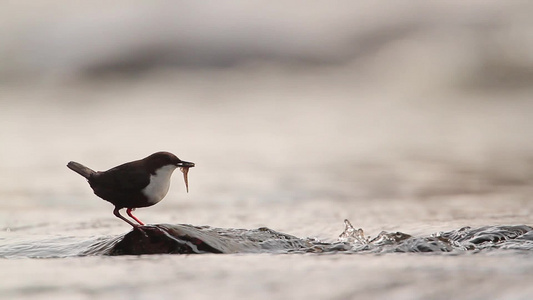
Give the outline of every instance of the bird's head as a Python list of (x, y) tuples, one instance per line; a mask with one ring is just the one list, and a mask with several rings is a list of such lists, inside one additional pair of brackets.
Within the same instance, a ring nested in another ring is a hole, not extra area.
[(188, 172), (189, 168), (196, 166), (194, 163), (181, 160), (173, 154), (168, 152), (158, 152), (151, 155), (144, 159), (146, 165), (150, 172), (150, 173), (155, 174), (161, 169), (165, 175), (162, 176), (169, 176), (166, 178), (170, 178), (170, 176), (175, 169), (179, 167), (183, 174), (187, 192), (188, 192)]
[(169, 152), (157, 152), (144, 159), (151, 169), (156, 170), (162, 167), (171, 166), (183, 168), (188, 168), (196, 166), (194, 163), (180, 160), (177, 156)]

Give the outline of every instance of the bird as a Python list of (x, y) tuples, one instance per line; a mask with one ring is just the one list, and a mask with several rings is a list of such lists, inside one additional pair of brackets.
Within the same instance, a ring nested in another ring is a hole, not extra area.
[[(188, 193), (188, 169), (195, 166), (195, 163), (180, 160), (178, 157), (171, 153), (162, 151), (154, 153), (143, 159), (125, 163), (105, 171), (95, 171), (77, 162), (71, 161), (67, 164), (67, 167), (87, 179), (87, 180), (95, 195), (109, 202), (114, 205), (113, 214), (135, 228), (146, 225), (131, 213), (137, 208), (148, 207), (156, 204), (162, 200), (166, 195), (170, 186), (170, 179), (173, 172), (176, 168), (180, 168), (183, 173), (186, 187)], [(119, 211), (126, 207), (126, 213), (139, 224), (136, 224), (122, 216)]]

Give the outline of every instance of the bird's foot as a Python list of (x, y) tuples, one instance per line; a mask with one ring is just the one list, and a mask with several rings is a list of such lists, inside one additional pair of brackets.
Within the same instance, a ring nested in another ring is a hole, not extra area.
[(144, 227), (145, 224), (132, 214), (132, 211), (136, 209), (134, 208), (127, 208), (126, 213), (127, 211), (128, 216), (129, 216), (141, 225), (143, 225)]

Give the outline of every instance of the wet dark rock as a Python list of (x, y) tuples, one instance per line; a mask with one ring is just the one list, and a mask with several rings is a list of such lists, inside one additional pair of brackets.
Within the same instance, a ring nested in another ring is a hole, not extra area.
[(180, 224), (174, 225), (161, 224), (138, 227), (128, 233), (109, 250), (108, 255), (130, 255), (153, 254), (191, 254), (214, 253), (254, 253), (265, 252), (274, 253), (278, 251), (301, 250), (308, 248), (312, 245), (301, 239), (266, 228), (261, 228), (253, 230), (212, 228), (207, 226), (196, 226)]
[(153, 254), (180, 254), (203, 253), (222, 253), (222, 251), (211, 246), (202, 240), (187, 231), (181, 230), (176, 226), (174, 228), (158, 225), (160, 226), (145, 226), (136, 228), (124, 236), (110, 251), (109, 255), (130, 255)]

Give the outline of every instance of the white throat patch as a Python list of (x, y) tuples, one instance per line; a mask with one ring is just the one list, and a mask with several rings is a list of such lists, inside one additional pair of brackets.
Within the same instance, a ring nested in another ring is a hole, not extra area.
[(148, 198), (148, 202), (153, 205), (157, 203), (163, 199), (166, 195), (169, 189), (170, 185), (170, 178), (173, 172), (177, 167), (173, 165), (167, 165), (157, 170), (155, 174), (150, 176), (150, 181), (149, 185), (145, 187), (141, 192)]

